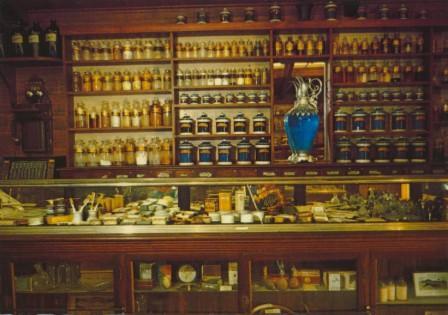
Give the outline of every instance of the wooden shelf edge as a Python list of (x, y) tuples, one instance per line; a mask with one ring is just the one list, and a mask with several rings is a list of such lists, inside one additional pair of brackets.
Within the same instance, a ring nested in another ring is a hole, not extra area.
[(170, 64), (171, 60), (172, 59), (132, 59), (130, 60), (102, 60), (80, 61), (65, 61), (65, 64), (70, 65), (74, 67), (91, 66), (107, 66), (137, 64)]
[(156, 132), (167, 131), (171, 132), (172, 131), (172, 127), (151, 127), (145, 128), (141, 127), (141, 128), (136, 127), (134, 128), (69, 128), (68, 131), (74, 133), (106, 133), (127, 132)]
[(171, 96), (171, 90), (132, 90), (130, 91), (111, 91), (89, 92), (67, 92), (67, 95), (76, 96), (105, 96), (136, 95), (141, 95), (162, 94), (170, 94)]

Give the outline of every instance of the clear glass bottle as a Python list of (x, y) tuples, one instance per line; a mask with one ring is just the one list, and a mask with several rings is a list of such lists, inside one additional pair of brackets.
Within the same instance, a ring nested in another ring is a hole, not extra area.
[(87, 150), (87, 158), (86, 165), (89, 167), (94, 167), (98, 166), (99, 162), (98, 151), (98, 144), (96, 140), (90, 140), (88, 141)]
[(166, 138), (162, 141), (161, 145), (160, 156), (160, 164), (163, 165), (170, 165), (172, 162), (172, 148), (171, 144), (170, 139)]
[(111, 118), (111, 128), (121, 128), (121, 110), (119, 105), (118, 102), (114, 102), (112, 103)]
[(153, 73), (153, 89), (156, 90), (161, 90), (162, 88), (162, 83), (161, 79), (160, 70), (158, 68), (154, 68)]
[(140, 60), (144, 58), (144, 48), (142, 44), (141, 40), (136, 40), (134, 44), (134, 51), (133, 55), (134, 59), (140, 59)]
[(108, 101), (103, 101), (101, 105), (100, 125), (100, 128), (110, 128), (111, 126), (111, 113), (109, 103)]
[(122, 56), (122, 58), (120, 59), (127, 60), (132, 60), (133, 58), (133, 52), (131, 48), (131, 42), (129, 41), (125, 41), (123, 45)]
[(80, 42), (76, 41), (72, 41), (72, 61), (80, 61), (81, 59), (81, 51)]
[(124, 100), (123, 105), (122, 115), (121, 120), (121, 127), (124, 128), (130, 128), (131, 126), (131, 118), (130, 116), (131, 112), (131, 108), (130, 104), (128, 100)]
[(75, 107), (75, 120), (74, 122), (75, 128), (88, 128), (88, 116), (87, 116), (85, 108), (82, 103), (77, 103)]
[(161, 108), (159, 99), (156, 96), (153, 100), (153, 102), (150, 111), (150, 123), (151, 127), (158, 127), (162, 126), (162, 108)]
[(74, 167), (84, 167), (86, 166), (85, 153), (85, 144), (83, 140), (77, 140), (76, 142), (75, 140), (74, 151)]
[(132, 89), (131, 76), (129, 71), (125, 71), (123, 74), (123, 77), (121, 83), (123, 92), (124, 91), (131, 91)]
[(162, 126), (166, 127), (170, 127), (172, 123), (172, 108), (171, 101), (167, 99), (165, 99), (163, 104), (162, 107)]
[(143, 72), (142, 84), (142, 90), (143, 90), (147, 91), (152, 89), (152, 74), (150, 70), (149, 69), (145, 69)]
[(81, 56), (83, 61), (88, 61), (92, 60), (91, 51), (91, 46), (89, 41), (83, 41), (81, 47)]
[(151, 40), (146, 40), (144, 43), (143, 51), (143, 55), (144, 59), (152, 59), (153, 57), (153, 44)]
[(99, 122), (100, 119), (98, 118), (100, 117), (96, 109), (96, 107), (92, 107), (92, 108), (89, 113), (89, 128), (98, 128), (100, 127)]
[(134, 128), (140, 128), (142, 125), (142, 119), (140, 102), (136, 100), (133, 103), (132, 107), (131, 122), (131, 127)]
[(102, 166), (111, 166), (112, 164), (111, 145), (109, 140), (103, 140), (101, 143), (99, 150), (99, 165)]
[(115, 71), (113, 77), (113, 90), (116, 91), (121, 91), (122, 89), (122, 77), (121, 72), (117, 71)]
[(118, 166), (124, 165), (124, 160), (125, 162), (123, 151), (123, 144), (121, 139), (117, 138), (116, 138), (113, 143), (112, 148), (112, 164)]
[(135, 72), (133, 75), (132, 86), (132, 90), (137, 91), (142, 89), (142, 79), (141, 81), (142, 74), (139, 72)]
[(92, 90), (96, 92), (102, 91), (103, 88), (102, 83), (102, 75), (100, 71), (97, 70), (93, 72), (92, 79)]
[(115, 60), (121, 60), (122, 58), (122, 47), (119, 41), (114, 41), (112, 49), (112, 59)]
[(149, 108), (149, 102), (148, 100), (144, 100), (142, 103), (141, 116), (141, 126), (142, 128), (146, 128), (150, 127), (150, 123)]
[(92, 76), (90, 72), (86, 71), (87, 72), (84, 72), (82, 79), (82, 91), (85, 92), (91, 92), (92, 90)]
[(132, 138), (128, 138), (124, 146), (125, 150), (125, 155), (124, 153), (126, 165), (134, 165), (136, 164), (135, 143), (133, 139)]
[(162, 89), (165, 90), (170, 90), (171, 88), (171, 70), (169, 69), (165, 69), (163, 75), (163, 85)]
[(136, 147), (135, 158), (136, 165), (140, 166), (149, 164), (148, 163), (148, 153), (146, 147), (146, 141), (142, 138), (140, 138), (137, 143)]
[(113, 77), (111, 72), (105, 72), (103, 78), (102, 90), (105, 91), (112, 91), (113, 89)]

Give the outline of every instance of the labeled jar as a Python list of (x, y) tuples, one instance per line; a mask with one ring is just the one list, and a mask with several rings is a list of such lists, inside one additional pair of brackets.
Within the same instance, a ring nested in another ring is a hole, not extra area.
[(410, 153), (411, 158), (411, 162), (416, 163), (423, 163), (427, 161), (427, 143), (425, 139), (423, 138), (416, 138), (412, 140), (411, 145), (411, 155)]
[(211, 165), (213, 164), (213, 160), (215, 153), (214, 147), (210, 142), (206, 141), (204, 141), (198, 145), (198, 165)]
[(87, 128), (89, 127), (88, 120), (88, 115), (84, 106), (82, 103), (77, 103), (75, 109), (75, 128)]
[(358, 163), (367, 163), (371, 162), (371, 145), (370, 141), (366, 138), (361, 138), (356, 141), (355, 146), (356, 151), (355, 156), (355, 162)]
[(188, 115), (184, 115), (179, 121), (179, 134), (182, 135), (193, 135), (194, 133), (194, 127), (195, 121)]
[(135, 155), (135, 159), (136, 165), (140, 166), (147, 165), (148, 163), (148, 153), (146, 149), (146, 144), (144, 140), (145, 139), (140, 139), (137, 144), (137, 149)]
[(336, 143), (336, 162), (339, 163), (351, 163), (352, 150), (352, 146), (351, 142), (349, 138), (344, 137), (339, 139), (338, 139)]
[(390, 160), (391, 156), (390, 148), (391, 144), (389, 139), (385, 138), (380, 138), (375, 142), (374, 147), (374, 162), (377, 163), (388, 163), (392, 160)]
[(233, 119), (233, 133), (236, 134), (247, 134), (249, 130), (249, 122), (247, 118), (245, 117), (243, 113), (238, 113)]
[(407, 116), (405, 111), (400, 108), (396, 108), (391, 114), (391, 130), (394, 131), (405, 131), (407, 127)]
[(252, 144), (245, 138), (244, 138), (237, 144), (236, 151), (236, 163), (240, 165), (245, 165), (252, 164)]
[(393, 145), (394, 147), (393, 158), (393, 162), (400, 163), (405, 163), (409, 162), (409, 143), (407, 139), (402, 137), (397, 139), (396, 139)]
[(233, 147), (233, 146), (230, 141), (224, 140), (217, 145), (217, 164), (220, 165), (232, 165)]
[(265, 165), (270, 164), (271, 156), (271, 148), (269, 143), (267, 139), (263, 138), (260, 139), (260, 140), (256, 142), (255, 147), (255, 164), (260, 165)]
[(162, 126), (167, 127), (171, 126), (172, 122), (172, 110), (171, 101), (167, 100), (164, 100), (164, 104), (162, 106)]
[(379, 108), (375, 108), (373, 112), (370, 113), (371, 121), (371, 131), (378, 132), (384, 132), (386, 129), (386, 113), (383, 109)]
[(202, 115), (197, 118), (197, 134), (200, 135), (207, 135), (211, 134), (212, 126), (212, 119), (208, 117), (206, 113), (203, 113)]
[(194, 145), (187, 141), (184, 141), (180, 143), (179, 148), (179, 165), (184, 166), (189, 166), (194, 164)]
[(362, 109), (356, 109), (352, 114), (352, 132), (365, 132), (367, 129), (367, 118), (368, 114)]
[(230, 134), (231, 126), (231, 122), (229, 118), (223, 113), (222, 113), (215, 119), (215, 123), (216, 129), (215, 127), (216, 133), (217, 134)]
[(254, 116), (252, 120), (253, 124), (253, 133), (256, 134), (263, 134), (268, 133), (268, 120), (266, 116), (263, 113), (259, 112)]
[(348, 124), (349, 114), (341, 110), (337, 111), (334, 116), (335, 122), (334, 128), (335, 132), (347, 132), (348, 130)]

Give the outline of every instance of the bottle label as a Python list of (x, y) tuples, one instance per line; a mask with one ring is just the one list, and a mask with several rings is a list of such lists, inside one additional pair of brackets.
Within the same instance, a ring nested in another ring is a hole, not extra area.
[(35, 43), (39, 43), (39, 35), (34, 33), (32, 35), (31, 33), (28, 37), (28, 42), (31, 44)]
[(57, 34), (52, 32), (45, 34), (45, 38), (46, 42), (56, 42), (57, 40)]
[(13, 44), (22, 44), (23, 42), (23, 37), (20, 33), (16, 33), (12, 35), (11, 40)]

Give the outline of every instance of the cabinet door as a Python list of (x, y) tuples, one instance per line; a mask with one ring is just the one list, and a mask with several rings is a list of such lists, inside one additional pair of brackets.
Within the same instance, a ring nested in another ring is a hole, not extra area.
[(381, 254), (374, 259), (374, 264), (373, 269), (376, 269), (376, 288), (372, 288), (373, 298), (376, 304), (376, 314), (383, 315), (400, 315), (404, 314), (409, 315), (448, 315), (448, 251), (446, 249), (436, 252), (427, 252), (423, 251), (387, 254)]
[(20, 313), (26, 313), (51, 312), (55, 313), (99, 312), (110, 312), (117, 311), (115, 299), (114, 278), (114, 263), (110, 261), (92, 260), (62, 260), (42, 260), (19, 262), (14, 263), (13, 270), (15, 281), (15, 310)]
[(146, 258), (132, 261), (132, 285), (133, 312), (144, 313), (177, 313), (195, 314), (216, 313), (237, 314), (239, 309), (238, 278), (238, 262), (230, 260), (195, 259), (187, 260), (166, 260)]
[(344, 314), (354, 313), (359, 309), (358, 300), (358, 286), (357, 261), (353, 259), (339, 259), (323, 260), (303, 259), (298, 254), (297, 258), (262, 260), (253, 261), (251, 270), (252, 304), (253, 308), (265, 304), (274, 304), (286, 307), (296, 312), (313, 313), (319, 314), (328, 311)]

